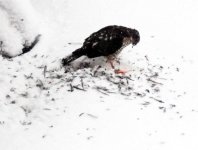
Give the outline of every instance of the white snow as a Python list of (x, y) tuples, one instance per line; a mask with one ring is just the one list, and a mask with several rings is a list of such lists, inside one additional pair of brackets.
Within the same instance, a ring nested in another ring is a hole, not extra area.
[[(0, 38), (4, 43), (9, 53), (14, 56), (19, 54), (24, 40), (33, 38), (38, 33), (42, 34), (41, 39), (34, 49), (25, 55), (11, 59), (6, 59), (0, 56), (0, 147), (4, 150), (52, 150), (56, 149), (63, 150), (67, 149), (72, 150), (107, 150), (112, 149), (119, 150), (123, 149), (128, 150), (134, 149), (143, 150), (173, 150), (177, 149), (184, 150), (197, 150), (198, 127), (197, 77), (198, 73), (197, 50), (197, 26), (198, 2), (193, 0), (170, 0), (162, 1), (152, 0), (148, 1), (142, 0), (86, 0), (82, 1), (76, 0), (61, 0), (57, 1), (51, 0), (0, 0), (0, 15), (1, 19)], [(115, 24), (137, 29), (141, 35), (140, 43), (132, 49), (131, 46), (126, 47), (119, 56), (121, 61), (115, 67), (128, 70), (127, 75), (116, 75), (103, 58), (89, 59), (83, 57), (72, 63), (72, 67), (65, 70), (60, 64), (61, 59), (80, 47), (87, 36), (105, 26)], [(24, 18), (24, 24), (18, 23), (20, 17)], [(83, 69), (82, 64), (89, 67)], [(6, 9), (2, 10), (2, 4)], [(16, 28), (15, 23), (20, 26)], [(8, 8), (11, 14), (7, 13)]]
[(0, 3), (0, 16), (4, 19), (1, 21), (0, 40), (3, 41), (3, 51), (10, 56), (17, 56), (17, 55), (22, 53), (22, 49), (24, 44), (29, 45), (33, 42), (36, 36), (41, 33), (39, 25), (40, 23), (40, 17), (38, 13), (35, 10), (33, 6), (29, 0), (1, 0)]

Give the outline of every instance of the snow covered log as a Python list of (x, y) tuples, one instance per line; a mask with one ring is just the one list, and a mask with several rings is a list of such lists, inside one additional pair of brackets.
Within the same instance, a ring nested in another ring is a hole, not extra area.
[(32, 5), (30, 0), (0, 0), (0, 15), (1, 19), (0, 26), (0, 53), (2, 56), (10, 58), (13, 57), (20, 55), (29, 51), (36, 45), (39, 40), (40, 35), (39, 24), (39, 16)]

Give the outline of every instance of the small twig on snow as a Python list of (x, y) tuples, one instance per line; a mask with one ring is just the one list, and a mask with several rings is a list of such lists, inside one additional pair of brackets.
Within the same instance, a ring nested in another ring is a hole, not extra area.
[(86, 90), (77, 86), (73, 85), (73, 89), (81, 90), (82, 91), (86, 91)]
[(152, 97), (148, 97), (160, 103), (165, 103), (165, 102), (159, 99)]
[(163, 85), (162, 83), (155, 81), (149, 78), (146, 80), (152, 82), (156, 84)]
[(45, 64), (44, 69), (43, 73), (45, 79), (46, 76), (47, 66)]

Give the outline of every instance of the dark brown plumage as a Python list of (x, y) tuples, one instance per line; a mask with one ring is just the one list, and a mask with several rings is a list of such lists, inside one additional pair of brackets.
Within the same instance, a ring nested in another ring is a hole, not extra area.
[(63, 59), (62, 58), (62, 63), (63, 65), (67, 65), (78, 58), (84, 55), (88, 57), (89, 58), (93, 58), (102, 56), (111, 57), (116, 57), (117, 55), (122, 49), (130, 44), (135, 45), (140, 41), (140, 37), (139, 32), (135, 29), (127, 28), (127, 27), (112, 25), (114, 26), (108, 26), (103, 28), (96, 32), (92, 34), (87, 38), (85, 40), (82, 47), (76, 50), (70, 55)]

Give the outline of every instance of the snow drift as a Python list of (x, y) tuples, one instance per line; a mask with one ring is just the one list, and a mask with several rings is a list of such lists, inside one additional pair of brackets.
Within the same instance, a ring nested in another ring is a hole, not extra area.
[(0, 39), (1, 43), (0, 48), (2, 54), (9, 57), (13, 57), (23, 53), (23, 48), (25, 47), (29, 47), (35, 39), (36, 36), (40, 33), (39, 26), (39, 16), (35, 10), (33, 6), (29, 0), (1, 0), (0, 3), (0, 12), (1, 22), (0, 35)]

